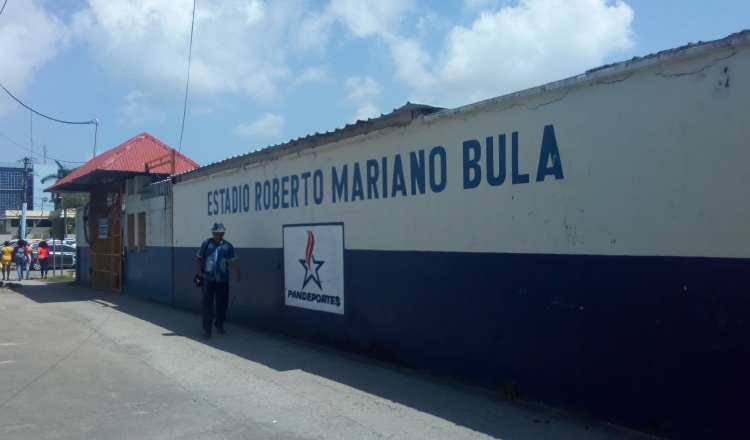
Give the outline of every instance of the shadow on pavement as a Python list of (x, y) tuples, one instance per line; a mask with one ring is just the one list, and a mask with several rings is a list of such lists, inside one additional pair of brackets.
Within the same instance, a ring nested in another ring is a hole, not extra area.
[[(517, 401), (508, 402), (498, 395), (450, 381), (312, 344), (240, 325), (227, 325), (227, 335), (216, 335), (205, 343), (213, 347), (279, 371), (300, 370), (406, 406), (496, 438), (510, 439), (531, 438), (529, 430), (536, 431), (539, 426), (566, 419), (565, 415), (546, 408)], [(163, 336), (172, 337), (176, 336), (203, 341), (200, 315), (137, 297), (101, 291), (71, 283), (46, 283), (32, 282), (10, 289), (40, 304), (85, 301), (112, 308), (165, 329)], [(613, 429), (595, 421), (569, 418), (567, 422), (586, 430), (590, 427), (606, 431), (614, 439), (641, 438), (639, 434)]]

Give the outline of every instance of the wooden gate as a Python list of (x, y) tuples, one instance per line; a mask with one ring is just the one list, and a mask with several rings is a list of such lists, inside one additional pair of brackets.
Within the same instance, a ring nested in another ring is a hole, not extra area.
[(99, 186), (91, 191), (89, 222), (91, 245), (91, 282), (93, 287), (104, 290), (114, 291), (120, 293), (122, 289), (122, 274), (123, 270), (122, 253), (123, 248), (122, 235), (122, 183), (116, 183)]

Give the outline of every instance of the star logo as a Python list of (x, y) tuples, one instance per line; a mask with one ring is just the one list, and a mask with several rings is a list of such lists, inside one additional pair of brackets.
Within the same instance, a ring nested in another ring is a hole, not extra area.
[(316, 260), (313, 255), (313, 251), (315, 242), (314, 234), (309, 230), (307, 230), (308, 240), (306, 251), (305, 259), (298, 260), (305, 269), (305, 272), (302, 289), (312, 280), (322, 292), (322, 287), (318, 271), (325, 261)]

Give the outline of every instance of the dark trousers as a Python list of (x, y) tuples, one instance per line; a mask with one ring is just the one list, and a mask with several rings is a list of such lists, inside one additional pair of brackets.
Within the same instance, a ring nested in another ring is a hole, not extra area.
[(203, 288), (203, 299), (202, 308), (203, 328), (206, 333), (211, 334), (212, 327), (212, 323), (215, 315), (215, 323), (217, 327), (222, 328), (226, 318), (226, 313), (228, 304), (229, 282), (214, 282), (205, 280)]
[(48, 271), (48, 265), (49, 261), (48, 258), (41, 258), (38, 260), (40, 264), (40, 274), (44, 276), (46, 276)]

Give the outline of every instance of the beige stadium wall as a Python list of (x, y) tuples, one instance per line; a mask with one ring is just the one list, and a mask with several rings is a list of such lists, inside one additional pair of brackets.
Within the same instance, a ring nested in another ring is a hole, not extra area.
[(277, 146), (176, 178), (174, 190), (174, 304), (197, 311), (201, 297), (190, 284), (197, 248), (215, 222), (222, 222), (239, 255), (245, 277), (241, 283), (231, 282), (230, 319), (370, 354), (499, 390), (513, 382), (526, 397), (673, 438), (728, 438), (737, 432), (748, 385), (750, 249), (749, 156), (750, 123), (750, 38), (746, 32), (716, 42), (679, 49), (593, 71), (538, 88), (417, 118), (405, 126), (386, 128), (283, 155)]

